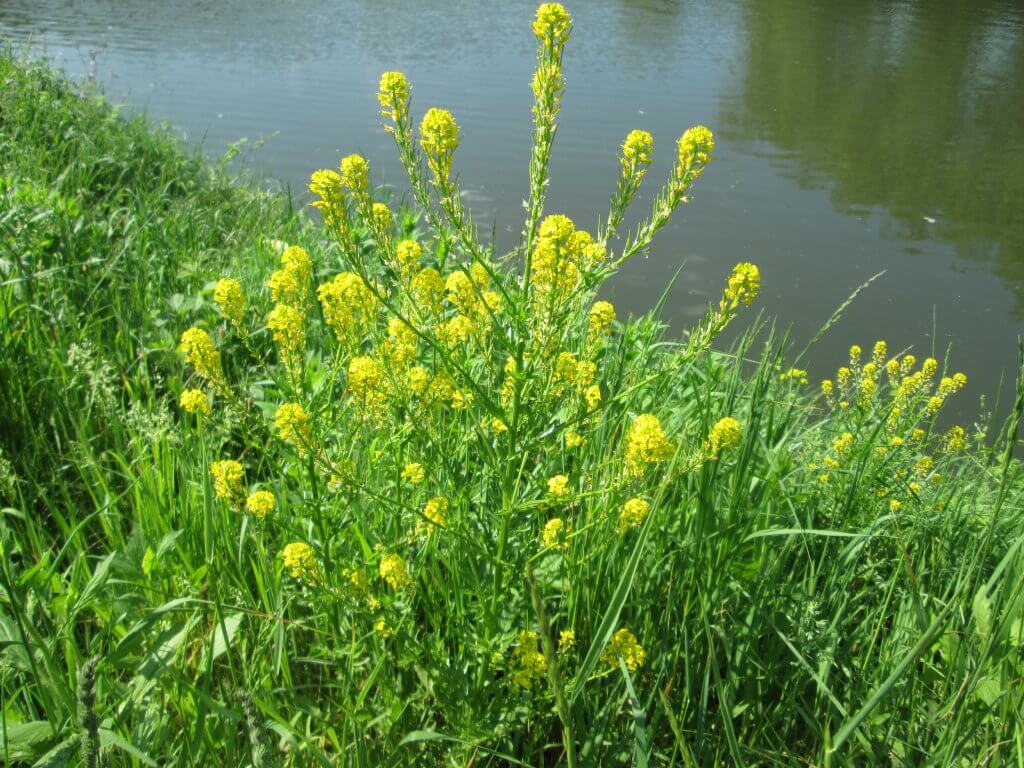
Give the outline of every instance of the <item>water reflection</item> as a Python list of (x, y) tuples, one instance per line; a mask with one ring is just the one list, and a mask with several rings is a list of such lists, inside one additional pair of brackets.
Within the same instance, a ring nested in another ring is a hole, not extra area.
[(782, 0), (769, 7), (756, 1), (747, 3), (740, 18), (746, 37), (743, 75), (738, 82), (739, 93), (722, 112), (719, 127), (746, 152), (763, 142), (788, 151), (779, 169), (803, 186), (825, 189), (833, 206), (853, 216), (881, 205), (891, 218), (882, 229), (884, 236), (917, 242), (921, 251), (933, 237), (951, 241), (960, 257), (980, 262), (1000, 276), (1017, 294), (1016, 314), (1024, 309), (1024, 158), (1024, 40), (1021, 8), (1005, 2), (923, 3), (850, 3), (839, 14), (826, 4), (810, 10), (803, 0)]

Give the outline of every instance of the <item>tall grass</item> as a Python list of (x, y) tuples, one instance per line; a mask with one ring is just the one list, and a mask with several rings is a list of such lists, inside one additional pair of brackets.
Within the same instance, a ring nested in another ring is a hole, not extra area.
[[(662, 222), (657, 206), (640, 230), (616, 236), (615, 223), (644, 177), (643, 155), (623, 151), (622, 178), (603, 231), (603, 261), (586, 265), (559, 242), (547, 283), (527, 276), (546, 262), (544, 195), (561, 85), (562, 16), (549, 6), (539, 18), (539, 71), (529, 203), (521, 247), (503, 256), (479, 242), (451, 172), (451, 126), (437, 113), (425, 146), (416, 143), (401, 79), (382, 80), (382, 101), (419, 210), (384, 221), (350, 159), (339, 176), (317, 176), (326, 227), (321, 231), (280, 196), (231, 181), (224, 166), (208, 166), (140, 119), (127, 120), (42, 67), (0, 57), (0, 196), (0, 441), (4, 454), (0, 535), (0, 754), (8, 765), (258, 765), (1015, 765), (1024, 763), (1022, 487), (1014, 450), (1022, 401), (1000, 429), (938, 430), (937, 384), (905, 355), (882, 354), (874, 374), (857, 354), (826, 399), (790, 368), (785, 341), (726, 296), (690, 334), (674, 338), (654, 314), (590, 332), (596, 289), (628, 254), (642, 251)], [(293, 250), (276, 282), (277, 301), (302, 310), (301, 335), (266, 327), (274, 303), (266, 287), (284, 242), (303, 245), (317, 286), (346, 271), (358, 278), (342, 304), (317, 303), (298, 269), (299, 293), (280, 289), (300, 254)], [(223, 379), (182, 370), (177, 338), (192, 325), (209, 330), (220, 354)], [(649, 442), (651, 461), (630, 465), (628, 434), (641, 413), (658, 417), (669, 449)], [(411, 289), (413, 274), (436, 268), (453, 290), (431, 314)], [(660, 200), (672, 209), (705, 162), (678, 169)], [(177, 403), (183, 388), (205, 387), (210, 416), (186, 414)], [(241, 463), (244, 482), (216, 487), (210, 466), (225, 458)], [(283, 402), (300, 404), (311, 420), (281, 431), (273, 416)], [(263, 518), (246, 509), (246, 495), (258, 489), (273, 492), (276, 508)], [(708, 348), (726, 322), (749, 322), (729, 351)], [(587, 401), (588, 377), (559, 354), (594, 363), (600, 402)], [(355, 295), (370, 307), (365, 325), (337, 323)], [(410, 365), (426, 369), (432, 398), (406, 385)], [(239, 315), (230, 304), (225, 275), (237, 279), (247, 303)], [(378, 361), (383, 373), (360, 386), (357, 357)], [(421, 258), (404, 264), (398, 244), (410, 238), (422, 246)], [(619, 518), (631, 497), (647, 501), (647, 513)], [(473, 322), (461, 341), (450, 323), (460, 314)], [(722, 430), (723, 417), (737, 420), (740, 436)]]

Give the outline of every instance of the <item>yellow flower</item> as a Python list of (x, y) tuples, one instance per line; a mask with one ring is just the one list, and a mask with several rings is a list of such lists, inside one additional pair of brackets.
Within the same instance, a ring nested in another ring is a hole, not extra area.
[(667, 439), (659, 420), (652, 414), (641, 414), (635, 418), (626, 435), (626, 469), (629, 474), (639, 476), (643, 474), (648, 465), (666, 460), (672, 457), (674, 449)]
[(246, 502), (246, 509), (257, 517), (261, 519), (274, 510), (276, 506), (276, 500), (274, 494), (265, 490), (259, 490), (250, 494)]
[(414, 240), (409, 239), (405, 239), (398, 242), (396, 246), (396, 257), (403, 274), (413, 271), (418, 265), (422, 254), (422, 248), (419, 243)]
[(576, 647), (576, 634), (574, 630), (561, 630), (559, 637), (559, 653), (567, 653)]
[(432, 313), (440, 312), (442, 299), (444, 295), (444, 281), (436, 269), (429, 267), (418, 272), (412, 280), (411, 289), (414, 297)]
[(934, 465), (934, 459), (929, 456), (923, 456), (915, 463), (914, 470), (916, 474), (923, 476), (929, 473), (932, 469)]
[(900, 501), (896, 499), (892, 499), (889, 504), (889, 508), (891, 513), (896, 513), (901, 509), (902, 505)]
[(304, 249), (298, 246), (289, 246), (281, 255), (281, 268), (273, 273), (268, 281), (272, 299), (276, 302), (292, 305), (298, 305), (304, 302), (311, 284), (312, 268), (312, 260)]
[(405, 559), (399, 555), (393, 553), (384, 556), (379, 563), (379, 574), (391, 588), (397, 591), (411, 586), (412, 582)]
[(210, 469), (214, 482), (214, 490), (216, 497), (225, 501), (233, 507), (239, 507), (244, 496), (243, 482), (244, 472), (242, 465), (238, 462), (233, 460), (221, 460), (212, 463)]
[(907, 374), (912, 370), (916, 363), (915, 355), (909, 354), (904, 356), (900, 362), (900, 369), (902, 374)]
[(185, 412), (194, 415), (210, 415), (212, 411), (209, 401), (205, 393), (199, 389), (186, 389), (181, 393), (180, 400), (180, 405)]
[(850, 368), (844, 366), (839, 368), (837, 371), (837, 381), (841, 389), (845, 389), (849, 382), (852, 374)]
[(621, 628), (614, 633), (605, 649), (601, 654), (601, 660), (613, 667), (617, 667), (620, 657), (631, 673), (643, 665), (645, 658), (645, 651), (631, 631), (626, 628)]
[(450, 347), (465, 343), (472, 337), (476, 329), (472, 320), (464, 315), (459, 314), (437, 327), (437, 336), (441, 342)]
[(450, 172), (453, 151), (457, 148), (459, 141), (459, 128), (452, 115), (448, 110), (434, 107), (427, 111), (420, 125), (421, 145), (427, 157), (428, 164), (436, 177), (446, 179)]
[(924, 375), (929, 378), (934, 376), (938, 369), (938, 361), (934, 358), (927, 358), (922, 364), (921, 370)]
[(850, 347), (849, 352), (849, 358), (851, 367), (856, 366), (858, 363), (862, 354), (862, 350), (860, 346), (855, 344)]
[(388, 624), (384, 617), (378, 617), (374, 623), (374, 630), (385, 639), (387, 639), (395, 635), (396, 631), (395, 628)]
[(946, 433), (944, 440), (944, 448), (947, 453), (953, 453), (961, 451), (966, 448), (966, 433), (963, 427), (959, 426), (954, 426)]
[(685, 131), (678, 141), (678, 163), (676, 169), (677, 178), (683, 183), (687, 183), (699, 176), (702, 170), (702, 166), (710, 161), (715, 144), (713, 135), (710, 129), (704, 126), (694, 126)]
[(348, 385), (354, 397), (366, 410), (366, 415), (381, 415), (387, 405), (387, 390), (384, 370), (378, 361), (371, 357), (365, 356), (357, 356), (350, 361), (348, 368)]
[(402, 479), (412, 484), (418, 484), (424, 480), (425, 476), (425, 470), (421, 464), (414, 462), (406, 464), (401, 474)]
[(320, 169), (312, 173), (308, 187), (309, 191), (321, 198), (321, 202), (333, 204), (340, 200), (342, 193), (341, 189), (342, 183), (340, 174), (333, 170), (327, 169)]
[(280, 435), (281, 439), (295, 443), (297, 449), (300, 454), (310, 450), (313, 441), (310, 418), (303, 406), (298, 403), (284, 403), (277, 409), (275, 416), (275, 426)]
[(301, 361), (305, 340), (304, 325), (301, 313), (293, 306), (281, 303), (276, 305), (268, 317), (267, 326), (272, 332), (273, 339), (278, 348), (280, 357), (286, 367), (293, 369), (299, 365)]
[(848, 432), (844, 432), (838, 439), (833, 442), (833, 448), (837, 453), (841, 455), (847, 452), (852, 446), (854, 442), (854, 437), (852, 433)]
[(779, 374), (780, 381), (793, 380), (804, 385), (808, 384), (808, 375), (806, 370), (795, 368), (791, 368)]
[(925, 430), (921, 428), (914, 428), (911, 433), (910, 438), (913, 442), (920, 442), (925, 438), (926, 434)]
[(215, 284), (213, 298), (221, 313), (237, 331), (241, 331), (244, 318), (244, 295), (243, 290), (239, 282), (231, 278), (222, 278)]
[(370, 288), (360, 276), (351, 272), (343, 272), (318, 287), (317, 294), (322, 306), (325, 324), (333, 330), (338, 341), (350, 348), (355, 348), (377, 319), (378, 302)]
[(556, 550), (564, 550), (568, 548), (569, 544), (568, 538), (570, 531), (569, 527), (563, 519), (557, 517), (548, 521), (545, 525), (542, 534), (542, 543), (545, 548)]
[(376, 231), (382, 236), (387, 235), (391, 228), (393, 221), (393, 215), (387, 204), (380, 202), (374, 202), (372, 205), (372, 211), (373, 225)]
[(308, 584), (314, 584), (320, 581), (320, 574), (318, 565), (312, 549), (309, 545), (303, 542), (293, 542), (286, 545), (282, 551), (282, 557), (284, 566), (289, 572), (292, 578)]
[(723, 311), (735, 309), (742, 305), (749, 306), (756, 298), (760, 289), (760, 274), (757, 266), (751, 263), (744, 262), (736, 265), (733, 269), (724, 291), (721, 306)]
[(182, 335), (179, 350), (184, 355), (185, 363), (193, 366), (197, 372), (206, 379), (217, 389), (223, 392), (228, 389), (226, 380), (223, 373), (219, 351), (215, 348), (212, 338), (205, 330), (193, 327), (185, 331)]
[(561, 3), (543, 3), (538, 6), (533, 24), (533, 31), (539, 42), (554, 51), (561, 49), (570, 37), (572, 18)]
[(351, 190), (358, 193), (365, 193), (369, 186), (369, 164), (360, 154), (351, 154), (341, 159), (339, 166), (341, 180), (344, 185)]
[(410, 86), (408, 80), (402, 72), (395, 71), (383, 72), (379, 81), (378, 97), (382, 116), (395, 120), (402, 118), (407, 114), (410, 95)]
[(570, 427), (565, 434), (565, 443), (568, 448), (573, 449), (583, 445), (585, 438), (576, 430)]
[(872, 353), (872, 362), (876, 368), (881, 368), (884, 363), (888, 351), (887, 342), (884, 340), (879, 340), (875, 342)]
[(549, 494), (556, 498), (563, 498), (570, 494), (569, 481), (568, 476), (559, 474), (552, 477), (547, 481), (547, 486)]
[(630, 176), (642, 176), (651, 162), (654, 145), (653, 138), (649, 132), (642, 130), (632, 130), (623, 141), (621, 162), (624, 175)]
[(742, 429), (740, 423), (733, 417), (723, 417), (712, 427), (709, 438), (710, 458), (718, 458), (721, 451), (733, 448), (740, 444), (742, 436)]
[(821, 382), (821, 391), (826, 400), (831, 400), (834, 390), (834, 386), (831, 380), (826, 379)]
[(641, 498), (632, 498), (625, 502), (620, 511), (618, 518), (617, 531), (622, 533), (631, 528), (639, 526), (644, 520), (649, 512), (649, 505), (647, 501)]
[(530, 689), (535, 681), (542, 679), (547, 670), (547, 662), (544, 656), (538, 649), (538, 637), (536, 632), (530, 631), (520, 631), (516, 639), (516, 647), (513, 652), (514, 663), (513, 682), (521, 688)]
[(599, 301), (594, 303), (589, 312), (589, 333), (594, 336), (599, 336), (607, 333), (611, 325), (616, 320), (616, 312), (614, 307), (610, 302), (604, 301)]
[(601, 402), (602, 397), (600, 387), (598, 384), (593, 384), (587, 388), (584, 394), (584, 397), (587, 404), (588, 410), (592, 411), (597, 409)]
[(423, 517), (435, 525), (443, 525), (446, 518), (446, 513), (449, 507), (449, 503), (446, 497), (441, 496), (437, 496), (430, 499), (426, 504), (423, 510)]

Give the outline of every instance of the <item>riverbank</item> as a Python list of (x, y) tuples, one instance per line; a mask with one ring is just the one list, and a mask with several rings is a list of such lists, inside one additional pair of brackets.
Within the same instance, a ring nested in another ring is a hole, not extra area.
[[(456, 454), (419, 457), (431, 475), (468, 489), (466, 527), (457, 528), (458, 491), (451, 492), (452, 543), (422, 535), (421, 517), (400, 530), (388, 500), (420, 504), (380, 446), (353, 431), (354, 465), (380, 464), (373, 493), (331, 491), (298, 456), (271, 446), (275, 384), (262, 371), (275, 352), (260, 312), (248, 348), (232, 345), (214, 300), (213, 281), (231, 275), (257, 303), (286, 243), (304, 245), (322, 282), (340, 270), (340, 257), (286, 197), (233, 178), (224, 164), (206, 164), (143, 119), (127, 119), (53, 72), (0, 55), (0, 500), (3, 743), (5, 763), (61, 765), (89, 732), (116, 764), (352, 765), (560, 763), (568, 731), (585, 764), (1016, 764), (1024, 758), (1022, 631), (1022, 476), (1002, 432), (939, 431), (933, 418), (959, 385), (955, 373), (869, 344), (820, 396), (766, 328), (753, 326), (735, 350), (681, 357), (665, 368), (663, 328), (648, 317), (615, 328), (600, 359), (602, 375), (639, 390), (634, 369), (654, 378), (651, 392), (616, 409), (557, 477), (590, 473), (597, 489), (635, 412), (656, 409), (670, 433), (698, 449), (727, 414), (743, 427), (673, 483), (637, 491), (647, 507), (602, 508), (592, 487), (549, 484), (515, 513), (552, 515), (553, 495), (581, 535), (538, 556), (533, 519), (501, 560), (508, 579), (496, 593), (489, 520), (498, 502), (479, 491), (473, 442)], [(195, 325), (215, 328), (226, 374), (261, 423), (251, 433), (232, 411), (196, 419), (177, 404), (187, 381), (177, 349), (182, 332)], [(208, 477), (212, 460), (233, 456), (279, 500), (268, 518), (225, 505)], [(383, 529), (412, 549), (408, 591), (398, 593), (369, 532)], [(297, 578), (280, 556), (295, 539), (310, 540), (319, 552), (318, 579)], [(474, 434), (449, 403), (438, 429)], [(920, 372), (914, 400), (898, 400), (900, 386)], [(625, 622), (617, 656), (602, 649)], [(888, 422), (897, 401), (909, 412), (897, 427)], [(545, 673), (560, 668), (567, 694)], [(416, 231), (407, 217), (394, 225), (407, 235)], [(310, 353), (311, 369), (330, 364)]]

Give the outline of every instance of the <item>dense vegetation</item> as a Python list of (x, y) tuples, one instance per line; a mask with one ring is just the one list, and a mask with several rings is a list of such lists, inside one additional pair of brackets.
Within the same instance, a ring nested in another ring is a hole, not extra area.
[[(595, 237), (543, 209), (548, 164), (557, 125), (568, 17), (552, 3), (538, 9), (535, 139), (523, 242), (508, 255), (480, 243), (452, 170), (460, 130), (449, 112), (434, 109), (412, 130), (409, 83), (397, 72), (381, 77), (380, 107), (408, 173), (416, 210), (395, 214), (375, 194), (365, 159), (352, 155), (312, 177), (319, 225), (279, 194), (230, 177), (226, 160), (208, 165), (140, 118), (129, 120), (44, 67), (0, 56), (0, 711), (0, 754), (9, 765), (625, 765), (1017, 765), (1024, 762), (1022, 476), (1013, 454), (1021, 402), (1005, 427), (947, 425), (941, 408), (967, 381), (936, 359), (876, 343), (815, 388), (781, 339), (745, 314), (761, 283), (756, 266), (742, 263), (697, 326), (678, 338), (652, 315), (621, 321), (597, 291), (628, 257), (643, 252), (712, 158), (713, 135), (699, 126), (682, 134), (675, 168), (638, 230), (618, 233), (618, 224), (645, 177), (654, 140), (638, 130), (623, 141), (619, 187)], [(728, 323), (749, 325), (731, 350), (711, 349)]]

